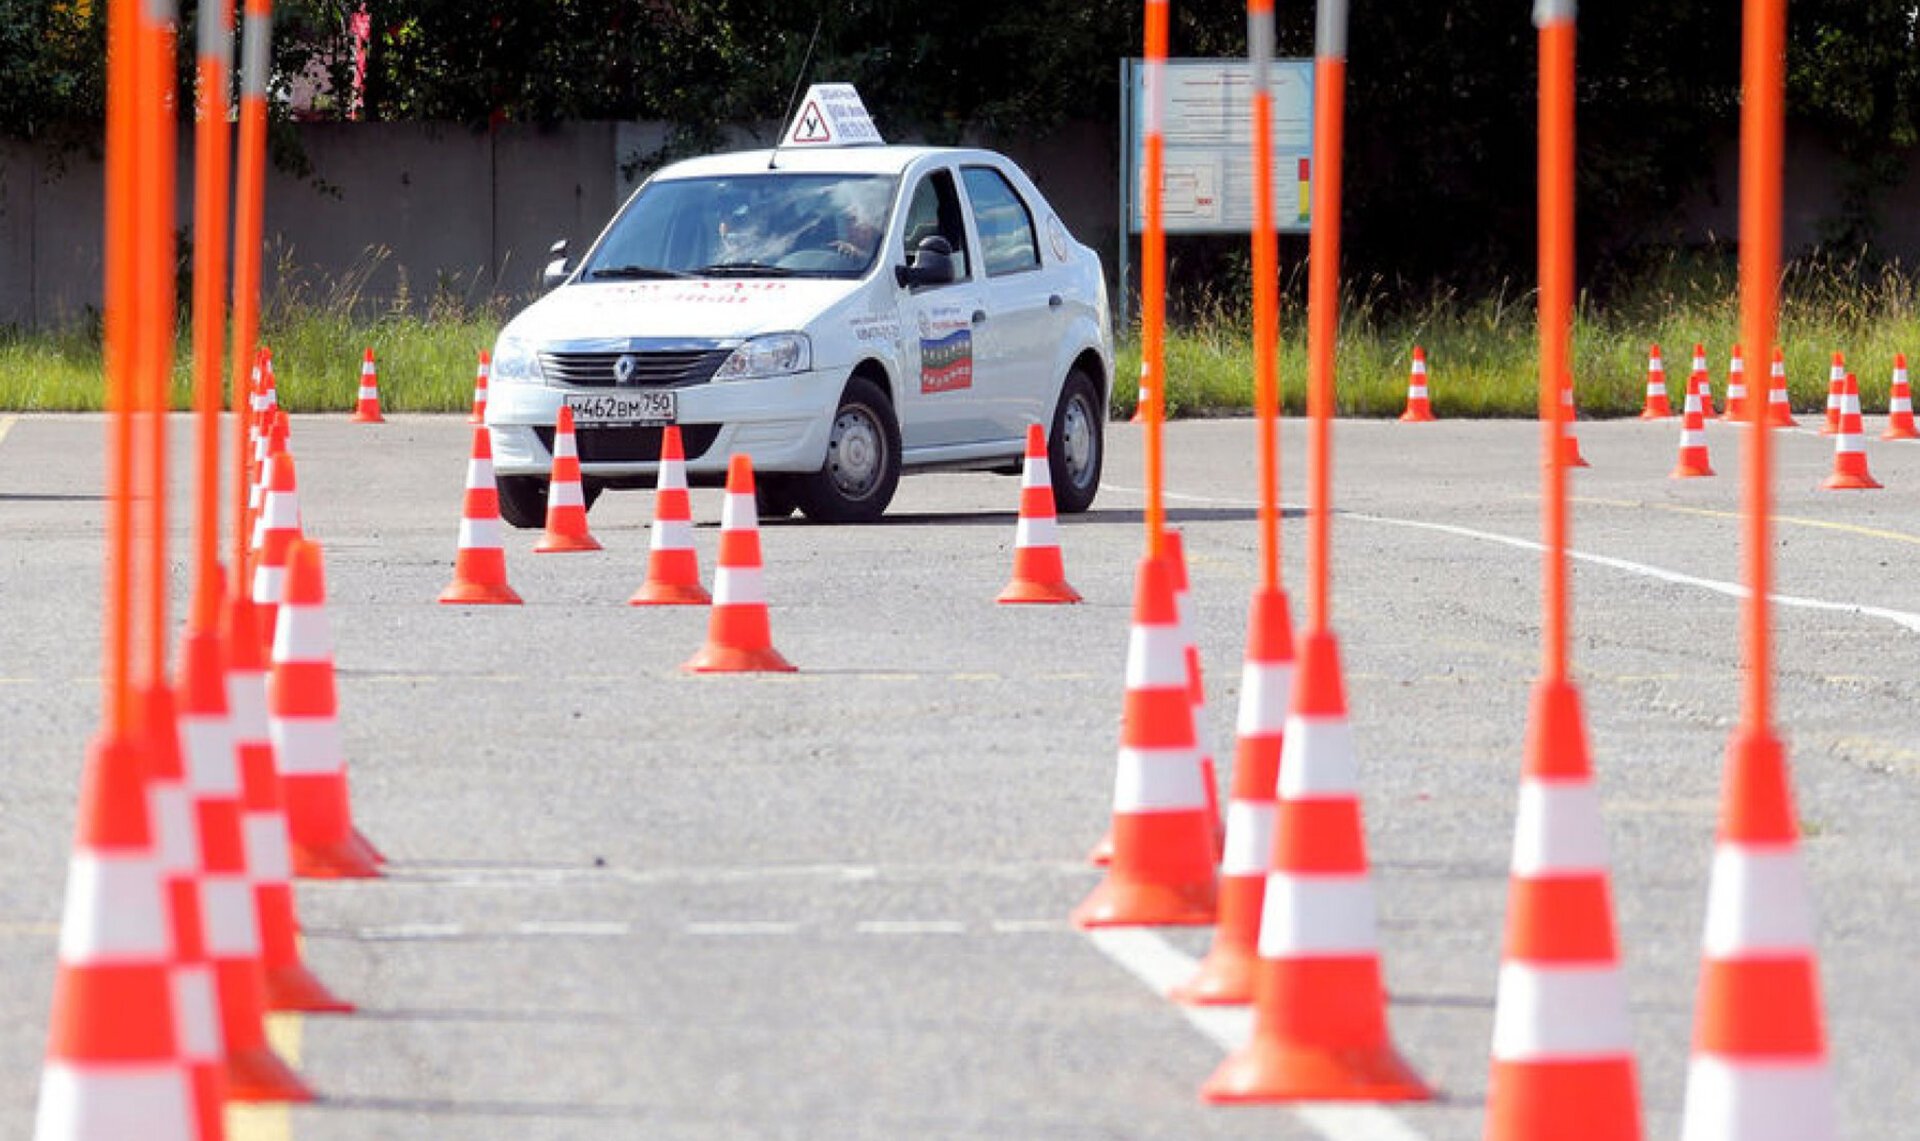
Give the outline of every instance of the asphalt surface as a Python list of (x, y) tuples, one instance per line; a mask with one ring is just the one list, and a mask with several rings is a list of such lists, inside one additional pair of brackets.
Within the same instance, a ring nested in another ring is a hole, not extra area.
[[(1013, 609), (992, 604), (1010, 569), (1017, 481), (985, 474), (908, 477), (885, 524), (861, 528), (770, 523), (762, 534), (774, 640), (798, 675), (689, 677), (677, 668), (704, 640), (705, 611), (623, 606), (643, 577), (651, 495), (611, 492), (591, 514), (605, 553), (533, 556), (531, 532), (509, 534), (510, 578), (528, 606), (461, 610), (432, 602), (450, 577), (469, 429), (456, 418), (401, 417), (381, 428), (301, 416), (293, 428), (308, 533), (325, 544), (357, 822), (393, 859), (386, 881), (301, 887), (309, 962), (362, 1013), (299, 1023), (300, 1066), (326, 1102), (290, 1114), (300, 1141), (660, 1138), (1362, 1138), (1285, 1109), (1203, 1109), (1195, 1095), (1222, 1050), (1064, 919), (1098, 878), (1081, 857), (1106, 826), (1141, 500), (1139, 428), (1114, 424), (1105, 488), (1092, 513), (1062, 521), (1066, 566), (1086, 605)], [(1407, 1137), (1479, 1137), (1526, 695), (1538, 668), (1537, 433), (1529, 422), (1338, 425), (1333, 603), (1358, 745), (1396, 1042), (1443, 1100), (1394, 1112)], [(1920, 779), (1920, 444), (1869, 444), (1883, 492), (1820, 492), (1831, 442), (1806, 431), (1779, 434), (1777, 586), (1778, 720), (1790, 745), (1810, 866), (1843, 1135), (1907, 1139), (1920, 1115), (1920, 994), (1910, 964), (1920, 933), (1916, 792)], [(1740, 444), (1731, 426), (1708, 429), (1718, 478), (1669, 481), (1679, 427), (1584, 423), (1573, 538), (1575, 565), (1575, 655), (1608, 822), (1648, 1136), (1677, 1135), (1722, 754), (1740, 707)], [(98, 719), (101, 419), (22, 416), (0, 439), (0, 1077), (0, 1136), (30, 1135), (80, 761)], [(1187, 541), (1209, 698), (1205, 728), (1226, 778), (1248, 597), (1257, 576), (1252, 423), (1214, 420), (1169, 427), (1168, 504)], [(711, 580), (721, 493), (693, 492), (702, 574)], [(1288, 511), (1285, 577), (1304, 620), (1304, 519)], [(1284, 501), (1304, 503), (1302, 424), (1284, 431)], [(1206, 934), (1181, 931), (1165, 942), (1197, 956)]]

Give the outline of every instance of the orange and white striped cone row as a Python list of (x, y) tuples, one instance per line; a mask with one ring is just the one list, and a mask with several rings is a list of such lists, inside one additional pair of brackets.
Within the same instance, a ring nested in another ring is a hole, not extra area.
[(1569, 682), (1543, 680), (1534, 687), (1512, 854), (1503, 957), (1498, 983), (1485, 1141), (1524, 1141), (1573, 1135), (1584, 1141), (1637, 1141), (1641, 1136), (1636, 1074), (1628, 1030), (1626, 989), (1616, 940), (1605, 832), (1592, 773), (1578, 692)]
[[(259, 525), (268, 483), (272, 456), (287, 450), (288, 439), (284, 412), (268, 407), (263, 413), (255, 437), (249, 476), (250, 482), (247, 509), (243, 525), (250, 538), (250, 552), (257, 552), (260, 539)], [(243, 581), (251, 581), (245, 577), (246, 568), (239, 568)]]
[(195, 1141), (199, 1135), (191, 1089), (177, 1046), (167, 909), (143, 786), (143, 750), (134, 736), (106, 736), (93, 742), (82, 782), (76, 842), (68, 873), (48, 1040), (37, 1108), (35, 1141)]
[(1920, 430), (1916, 430), (1905, 353), (1897, 353), (1895, 359), (1890, 388), (1888, 423), (1880, 438), (1884, 440), (1903, 440), (1920, 438)]
[(1196, 1004), (1238, 1004), (1253, 1001), (1258, 962), (1258, 942), (1267, 878), (1272, 869), (1276, 789), (1294, 671), (1292, 626), (1286, 592), (1260, 589), (1253, 596), (1237, 718), (1237, 737), (1232, 789), (1227, 808), (1225, 847), (1219, 870), (1218, 916), (1213, 943), (1194, 976), (1171, 992), (1174, 1000)]
[(362, 423), (383, 423), (384, 419), (381, 413), (377, 374), (372, 348), (367, 346), (364, 353), (358, 390), (356, 410), (351, 422)]
[(262, 628), (260, 632), (266, 643), (271, 643), (283, 594), (288, 554), (292, 544), (302, 537), (295, 464), (291, 455), (283, 451), (270, 459), (268, 483), (261, 512), (256, 524), (254, 544), (255, 560), (251, 592)]
[(1148, 364), (1143, 360), (1140, 369), (1140, 376), (1137, 394), (1136, 407), (1130, 419), (1131, 423), (1140, 423), (1146, 419), (1146, 411), (1151, 395), (1147, 381), (1148, 375)]
[(1173, 572), (1166, 558), (1147, 557), (1139, 565), (1126, 668), (1126, 693), (1112, 804), (1112, 855), (1102, 882), (1072, 911), (1072, 922), (1083, 928), (1123, 925), (1201, 925), (1213, 922), (1216, 912), (1215, 840), (1199, 760), (1182, 632), (1173, 590)]
[(1227, 1058), (1201, 1088), (1202, 1099), (1216, 1104), (1312, 1100), (1409, 1101), (1431, 1098), (1428, 1088), (1399, 1055), (1388, 1036), (1373, 891), (1368, 867), (1354, 750), (1335, 637), (1320, 630), (1304, 637), (1279, 770), (1273, 869), (1268, 878), (1260, 934), (1253, 1035), (1247, 1046)]
[(1744, 358), (1741, 346), (1736, 344), (1730, 352), (1724, 418), (1738, 421), (1747, 418), (1747, 388), (1745, 378)]
[(282, 788), (271, 738), (268, 663), (257, 629), (257, 612), (250, 599), (240, 596), (230, 599), (226, 614), (227, 692), (233, 737), (241, 775), (246, 864), (257, 913), (267, 1009), (276, 1011), (349, 1012), (353, 1006), (334, 996), (303, 964), (298, 941), (299, 926), (291, 883), (293, 875), (290, 841)]
[(1792, 415), (1791, 402), (1785, 367), (1783, 350), (1775, 347), (1770, 372), (1768, 402), (1769, 424), (1774, 427), (1797, 427), (1797, 422)]
[(263, 385), (266, 398), (266, 405), (268, 409), (280, 409), (277, 394), (277, 380), (274, 368), (272, 351), (269, 347), (262, 346), (263, 360)]
[(441, 604), (522, 604), (520, 596), (508, 585), (504, 550), (501, 538), (498, 493), (493, 470), (489, 428), (475, 427), (468, 466), (453, 580), (437, 598)]
[(228, 1099), (239, 1101), (311, 1101), (314, 1094), (268, 1045), (264, 1025), (266, 997), (256, 899), (247, 864), (241, 773), (227, 700), (223, 642), (216, 631), (188, 631), (183, 644), (180, 728), (189, 792), (199, 828), (199, 879), (207, 952), (218, 994)]
[(1224, 844), (1224, 829), (1220, 809), (1216, 768), (1207, 735), (1206, 700), (1201, 663), (1195, 638), (1190, 586), (1181, 531), (1169, 529), (1164, 534), (1164, 554), (1170, 570), (1187, 672), (1189, 696), (1193, 707), (1194, 734), (1199, 756), (1208, 817), (1214, 837), (1216, 859), (1221, 854)]
[(473, 394), (472, 410), (468, 419), (469, 424), (484, 424), (490, 377), (490, 353), (483, 348), (480, 352)]
[(1698, 389), (1701, 395), (1702, 416), (1710, 420), (1716, 417), (1707, 360), (1704, 345), (1700, 343), (1695, 343), (1690, 368), (1690, 386)]
[(700, 582), (682, 440), (677, 424), (664, 427), (651, 531), (647, 578), (629, 601), (630, 605), (706, 605), (712, 600)]
[(1827, 1055), (1807, 880), (1801, 859), (1786, 760), (1781, 742), (1763, 731), (1741, 730), (1730, 743), (1719, 825), (1710, 879), (1692, 1053), (1687, 1080), (1681, 1135), (1683, 1141), (1832, 1141), (1836, 1138), (1835, 1095)]
[(1563, 433), (1560, 439), (1560, 456), (1563, 466), (1570, 468), (1585, 468), (1591, 466), (1582, 454), (1574, 425), (1577, 419), (1577, 410), (1575, 406), (1572, 378), (1570, 374), (1563, 378), (1561, 401), (1564, 412)]
[(1865, 449), (1863, 424), (1856, 377), (1848, 372), (1843, 381), (1838, 432), (1835, 437), (1835, 452), (1833, 470), (1821, 487), (1830, 490), (1863, 489), (1878, 489), (1883, 486), (1870, 475)]
[(1412, 351), (1406, 408), (1399, 419), (1403, 422), (1430, 422), (1435, 420), (1429, 400), (1427, 363), (1424, 350), (1416, 345)]
[(1038, 424), (1029, 424), (1028, 429), (1015, 543), (1014, 564), (1011, 580), (995, 600), (1000, 603), (1068, 604), (1081, 602), (1081, 596), (1065, 579), (1044, 429)]
[(323, 555), (319, 544), (301, 539), (290, 550), (284, 602), (274, 638), (269, 689), (269, 728), (281, 780), (296, 875), (305, 878), (379, 878), (379, 854), (353, 829), (345, 752), (339, 727), (331, 629), (325, 611)]
[(533, 549), (540, 553), (599, 551), (603, 546), (590, 534), (571, 408), (563, 404), (558, 409), (549, 482), (547, 509), (544, 532)]
[(764, 584), (752, 464), (748, 454), (736, 454), (731, 457), (723, 506), (713, 601), (706, 645), (681, 667), (691, 672), (792, 672), (795, 668), (771, 645), (769, 616)]
[(1699, 390), (1690, 383), (1685, 403), (1681, 436), (1676, 466), (1669, 478), (1678, 479), (1714, 476), (1710, 463)]
[(1847, 373), (1842, 352), (1836, 351), (1833, 356), (1830, 372), (1829, 387), (1826, 408), (1826, 418), (1820, 434), (1825, 435), (1833, 435), (1839, 433), (1841, 408)]
[(1672, 414), (1667, 390), (1663, 359), (1659, 347), (1656, 343), (1650, 348), (1644, 404), (1640, 419), (1669, 418)]

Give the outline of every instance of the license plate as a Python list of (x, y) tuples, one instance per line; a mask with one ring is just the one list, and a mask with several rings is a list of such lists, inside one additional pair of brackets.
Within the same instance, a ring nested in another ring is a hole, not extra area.
[(564, 399), (572, 412), (577, 426), (653, 426), (674, 423), (677, 419), (677, 393), (670, 389), (615, 393), (569, 394)]

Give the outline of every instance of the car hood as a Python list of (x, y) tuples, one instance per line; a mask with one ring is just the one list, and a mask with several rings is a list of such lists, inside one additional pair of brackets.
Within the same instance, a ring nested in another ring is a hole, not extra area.
[(862, 281), (807, 279), (689, 279), (657, 281), (573, 284), (557, 289), (512, 319), (505, 333), (540, 343), (646, 337), (728, 339), (779, 331), (804, 330), (826, 311), (864, 286)]

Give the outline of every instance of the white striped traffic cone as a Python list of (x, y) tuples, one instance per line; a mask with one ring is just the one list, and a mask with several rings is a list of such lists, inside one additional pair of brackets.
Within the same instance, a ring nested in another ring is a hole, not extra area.
[(748, 454), (731, 456), (723, 506), (713, 602), (706, 645), (681, 667), (691, 672), (789, 672), (795, 669), (771, 644), (769, 618), (764, 583), (752, 465)]
[(1825, 421), (1820, 431), (1821, 435), (1834, 435), (1840, 431), (1839, 422), (1847, 372), (1842, 352), (1835, 351), (1830, 368), (1829, 386), (1825, 414)]
[(599, 551), (603, 546), (590, 534), (575, 436), (573, 416), (570, 407), (563, 404), (558, 410), (550, 475), (544, 533), (533, 548), (537, 553)]
[(372, 348), (366, 347), (362, 363), (356, 410), (351, 421), (358, 423), (383, 423), (384, 419), (381, 413), (378, 381)]
[(1224, 843), (1224, 831), (1219, 802), (1216, 768), (1207, 733), (1206, 700), (1202, 667), (1194, 634), (1190, 585), (1185, 557), (1183, 536), (1178, 530), (1168, 529), (1164, 535), (1164, 552), (1171, 575), (1187, 671), (1189, 695), (1193, 708), (1194, 730), (1207, 806), (1208, 816), (1215, 840), (1215, 856), (1220, 856)]
[(1769, 424), (1773, 427), (1796, 427), (1797, 423), (1792, 414), (1791, 402), (1782, 349), (1775, 347), (1770, 369), (1768, 403)]
[(469, 424), (481, 424), (485, 422), (485, 417), (490, 377), (490, 353), (483, 348), (480, 352), (473, 394), (472, 410), (468, 419)]
[(1079, 603), (1082, 597), (1065, 579), (1062, 553), (1059, 545), (1056, 507), (1052, 491), (1044, 428), (1037, 424), (1029, 424), (1028, 429), (1015, 543), (1014, 566), (1011, 580), (995, 600), (1000, 603)]
[(489, 429), (481, 425), (474, 432), (468, 466), (453, 581), (437, 598), (441, 604), (522, 604), (522, 598), (507, 584), (504, 548), (501, 541), (498, 493), (493, 470)]
[(630, 605), (707, 605), (712, 599), (700, 583), (682, 441), (678, 425), (667, 425), (663, 430), (646, 580), (629, 600)]
[(1406, 407), (1400, 418), (1400, 422), (1431, 422), (1435, 420), (1429, 397), (1427, 363), (1423, 348), (1415, 346), (1412, 351)]
[(1670, 417), (1672, 413), (1667, 390), (1663, 360), (1659, 345), (1655, 344), (1651, 346), (1648, 362), (1644, 404), (1640, 419), (1657, 419)]
[(1690, 387), (1697, 387), (1701, 395), (1702, 414), (1705, 419), (1715, 419), (1716, 415), (1705, 348), (1703, 344), (1695, 342), (1690, 369)]
[(1724, 415), (1725, 419), (1740, 420), (1747, 418), (1747, 388), (1745, 378), (1744, 359), (1741, 346), (1736, 343), (1731, 350), (1728, 369), (1727, 394)]
[(1669, 478), (1677, 479), (1714, 476), (1710, 463), (1699, 390), (1690, 382), (1685, 404), (1682, 429), (1676, 466)]
[(1569, 373), (1563, 379), (1561, 390), (1561, 400), (1563, 411), (1562, 433), (1559, 443), (1559, 457), (1563, 466), (1569, 468), (1585, 468), (1591, 466), (1581, 452), (1575, 426), (1577, 420), (1572, 377)]
[(1886, 440), (1903, 440), (1920, 438), (1920, 431), (1916, 427), (1912, 406), (1911, 393), (1905, 354), (1897, 353), (1890, 385), (1888, 424), (1879, 439)]
[(1827, 480), (1822, 483), (1822, 488), (1831, 490), (1878, 489), (1883, 486), (1870, 474), (1865, 451), (1863, 424), (1856, 377), (1849, 372), (1843, 379), (1833, 470)]
[(261, 634), (270, 644), (283, 594), (287, 553), (293, 543), (302, 537), (295, 465), (291, 455), (283, 451), (273, 456), (269, 464), (268, 486), (255, 530), (255, 559), (252, 595), (262, 627)]

